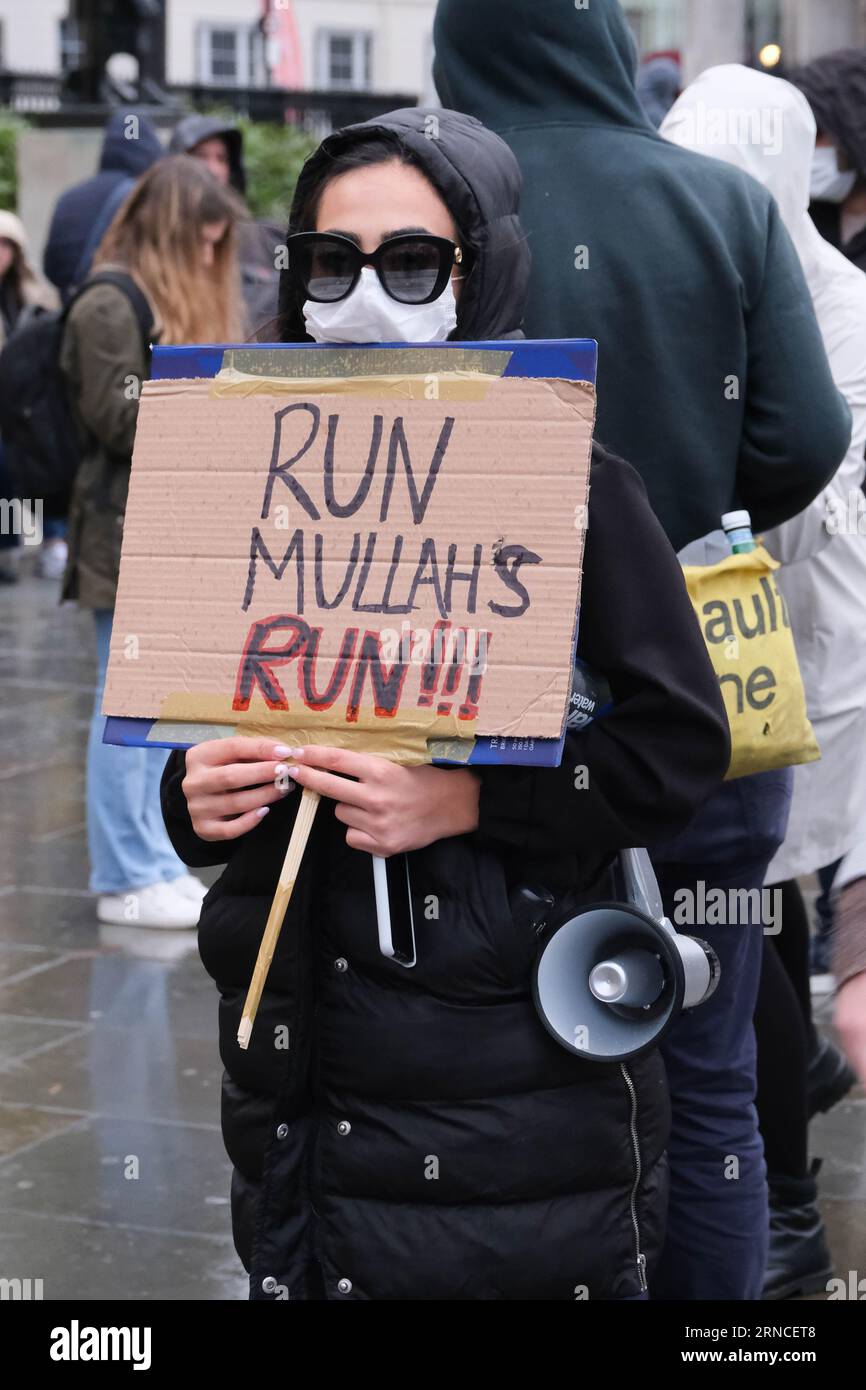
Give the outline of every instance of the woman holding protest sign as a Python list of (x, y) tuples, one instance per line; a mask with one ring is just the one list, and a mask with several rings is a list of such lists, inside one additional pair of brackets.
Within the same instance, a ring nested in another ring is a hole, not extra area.
[[(546, 885), (561, 921), (581, 902), (609, 896), (609, 868), (617, 850), (681, 828), (720, 780), (730, 757), (727, 720), (677, 563), (633, 470), (594, 449), (578, 652), (610, 682), (616, 709), (604, 720), (568, 737), (562, 764), (556, 769), (403, 767), (369, 754), (318, 746), (295, 750), (255, 736), (223, 739), (172, 755), (163, 778), (163, 812), (176, 851), (193, 864), (229, 863), (204, 905), (199, 936), (202, 959), (221, 990), (224, 1137), (233, 1165), (234, 1236), (256, 1299), (621, 1299), (642, 1297), (659, 1250), (664, 1217), (667, 1104), (663, 1070), (655, 1052), (622, 1067), (587, 1063), (554, 1043), (538, 1020), (529, 989), (538, 936), (512, 909), (521, 886)], [(289, 230), (291, 270), (282, 273), (280, 336), (286, 342), (425, 342), (519, 338), (530, 258), (518, 217), (520, 174), (507, 146), (473, 119), (450, 111), (405, 110), (332, 134), (307, 163), (298, 184)], [(286, 793), (296, 783), (323, 796), (267, 983), (249, 1050), (235, 1044), (244, 998), (299, 799)], [(401, 972), (378, 955), (370, 855), (410, 852), (420, 933), (417, 967)]]
[[(93, 610), (96, 628), (99, 676), (87, 758), (87, 812), (91, 890), (98, 894), (98, 919), (110, 924), (176, 928), (196, 926), (204, 889), (173, 852), (159, 813), (159, 781), (166, 756), (158, 749), (120, 749), (103, 744), (101, 702), (110, 641), (126, 500), (141, 383), (148, 374), (151, 337), (165, 342), (226, 341), (237, 336), (241, 323), (233, 231), (238, 212), (236, 200), (199, 162), (183, 156), (159, 161), (140, 179), (118, 211), (96, 254), (93, 272), (74, 298), (66, 320), (60, 359), (80, 437), (82, 456), (69, 509), (69, 556), (61, 595)], [(131, 660), (135, 657), (136, 634), (123, 634)]]

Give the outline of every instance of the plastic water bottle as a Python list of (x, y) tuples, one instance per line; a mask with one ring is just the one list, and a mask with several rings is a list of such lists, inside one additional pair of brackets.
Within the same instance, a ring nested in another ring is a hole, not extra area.
[(722, 527), (730, 542), (734, 554), (747, 553), (756, 549), (756, 544), (752, 530), (750, 513), (743, 509), (723, 514), (721, 520)]
[(567, 727), (571, 732), (581, 731), (597, 718), (602, 717), (613, 708), (612, 695), (607, 680), (579, 658), (575, 658), (572, 687), (568, 716), (566, 721)]

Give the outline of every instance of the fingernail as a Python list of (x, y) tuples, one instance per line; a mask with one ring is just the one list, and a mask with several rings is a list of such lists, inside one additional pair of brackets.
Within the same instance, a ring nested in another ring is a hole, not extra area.
[(296, 747), (288, 750), (288, 755), (292, 757), (301, 758), (303, 757), (305, 751), (303, 747)]
[(300, 770), (300, 768), (296, 766), (288, 766), (286, 769), (287, 775), (293, 779)]
[(263, 806), (256, 811), (256, 816), (260, 819), (264, 817), (268, 813), (270, 808), (267, 806)]
[(285, 757), (293, 756), (293, 750), (289, 747), (282, 744), (274, 745), (273, 752), (274, 756), (282, 758)]

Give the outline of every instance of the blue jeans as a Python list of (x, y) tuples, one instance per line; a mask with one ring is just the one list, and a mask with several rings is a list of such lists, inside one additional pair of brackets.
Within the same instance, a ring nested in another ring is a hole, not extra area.
[(661, 1044), (671, 1093), (670, 1194), (667, 1234), (662, 1257), (652, 1283), (651, 1298), (681, 1300), (758, 1300), (761, 1296), (768, 1241), (768, 1198), (763, 1147), (754, 1101), (756, 1089), (756, 1050), (753, 1016), (761, 972), (763, 932), (759, 913), (745, 912), (745, 923), (679, 925), (674, 894), (703, 880), (707, 895), (714, 888), (761, 889), (770, 861), (785, 837), (793, 779), (786, 769), (725, 783), (683, 835), (653, 858), (667, 914), (682, 932), (704, 938), (718, 954), (721, 970), (719, 987), (707, 1003), (681, 1016)]
[(162, 818), (159, 793), (161, 777), (168, 755), (165, 749), (117, 747), (101, 742), (105, 719), (100, 710), (108, 660), (112, 618), (110, 610), (95, 610), (98, 668), (98, 680), (87, 750), (87, 827), (91, 870), (89, 887), (93, 893), (116, 894), (179, 877), (186, 869), (172, 848)]

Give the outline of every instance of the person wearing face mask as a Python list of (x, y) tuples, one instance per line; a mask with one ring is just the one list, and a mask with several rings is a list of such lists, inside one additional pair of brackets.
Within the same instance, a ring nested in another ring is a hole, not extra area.
[(866, 49), (852, 49), (829, 53), (788, 73), (788, 80), (803, 93), (810, 105), (818, 127), (818, 136), (812, 162), (810, 213), (820, 234), (850, 259), (862, 271), (866, 272)]
[[(866, 272), (866, 49), (849, 49), (830, 53), (788, 73), (789, 80), (801, 91), (809, 103), (819, 131), (812, 162), (810, 215), (821, 236), (850, 260), (862, 272)], [(831, 958), (834, 910), (831, 886), (840, 863), (837, 859), (822, 866), (818, 874), (821, 892), (816, 902), (817, 928), (810, 946), (810, 967), (816, 990), (832, 988)]]
[[(534, 255), (526, 324), (530, 337), (588, 334), (599, 341), (601, 383), (596, 436), (639, 470), (657, 515), (677, 551), (718, 528), (721, 516), (732, 508), (747, 508), (757, 533), (799, 513), (838, 470), (851, 438), (850, 412), (835, 386), (798, 258), (771, 195), (745, 174), (669, 143), (653, 128), (638, 99), (636, 47), (620, 0), (594, 0), (586, 7), (567, 0), (439, 0), (434, 27), (434, 78), (443, 103), (464, 107), (500, 133), (518, 157), (525, 182), (524, 216)], [(703, 1008), (680, 1015), (662, 1043), (673, 1107), (668, 1245), (655, 1280), (654, 1299), (752, 1299), (760, 1296), (767, 1239), (767, 1191), (761, 1139), (754, 1107), (755, 1051), (752, 1021), (763, 947), (760, 922), (752, 918), (748, 927), (703, 922), (700, 929), (721, 960), (721, 985)], [(668, 914), (674, 918), (679, 891), (759, 898), (767, 866), (784, 835), (790, 800), (790, 772), (781, 769), (726, 782), (680, 837), (653, 842), (653, 861)], [(738, 1155), (737, 1181), (720, 1176), (730, 1154)]]
[[(821, 238), (808, 214), (810, 168), (815, 144), (816, 124), (804, 95), (786, 81), (737, 65), (723, 65), (703, 72), (679, 98), (660, 128), (668, 139), (748, 172), (774, 195), (801, 262), (835, 382), (851, 409), (853, 429), (849, 452), (828, 488), (802, 514), (764, 535), (767, 548), (782, 564), (777, 581), (786, 602), (821, 760), (794, 769), (793, 802), (785, 840), (768, 867), (766, 884), (779, 886), (782, 931), (764, 937), (762, 973), (755, 1016), (758, 1051), (757, 1107), (764, 1143), (770, 1185), (770, 1243), (762, 1297), (774, 1299), (823, 1291), (833, 1270), (817, 1205), (816, 1167), (808, 1161), (808, 1119), (818, 1110), (827, 1110), (845, 1095), (856, 1079), (831, 1041), (819, 1038), (812, 1020), (809, 981), (809, 923), (798, 880), (842, 859), (855, 846), (866, 816), (866, 507), (862, 491), (866, 437), (866, 282), (856, 268)], [(727, 143), (701, 138), (698, 111), (774, 111), (779, 125), (773, 144), (733, 138)]]
[[(609, 869), (617, 850), (684, 824), (723, 777), (729, 755), (727, 720), (677, 563), (636, 474), (623, 462), (594, 449), (583, 577), (578, 654), (610, 682), (615, 708), (601, 721), (568, 736), (559, 769), (401, 767), (371, 755), (320, 747), (290, 749), (263, 738), (229, 738), (171, 755), (162, 781), (163, 814), (175, 849), (194, 864), (227, 864), (202, 909), (198, 947), (220, 994), (224, 1140), (233, 1163), (232, 1212), (235, 1241), (256, 1300), (400, 1300), (641, 1299), (653, 1276), (664, 1219), (667, 1104), (660, 1058), (652, 1052), (624, 1066), (587, 1064), (554, 1042), (536, 1015), (529, 986), (539, 937), (517, 909), (517, 890), (528, 883), (548, 886), (561, 921), (581, 902), (610, 895)], [(475, 120), (455, 112), (411, 109), (331, 134), (303, 168), (292, 208), (280, 297), (282, 342), (428, 342), (520, 338), (530, 252), (518, 216), (520, 175), (507, 146)], [(235, 1040), (249, 978), (300, 797), (285, 792), (280, 770), (323, 794), (247, 1052)], [(416, 910), (418, 963), (400, 971), (378, 954), (371, 854), (409, 853), (414, 893), (439, 904), (437, 921)], [(573, 768), (588, 766), (590, 786), (575, 792)], [(289, 1029), (290, 1050), (273, 1046), (280, 1029)]]

